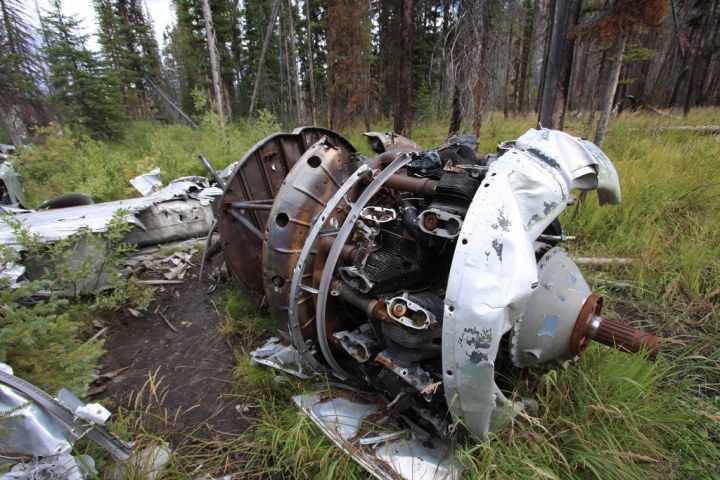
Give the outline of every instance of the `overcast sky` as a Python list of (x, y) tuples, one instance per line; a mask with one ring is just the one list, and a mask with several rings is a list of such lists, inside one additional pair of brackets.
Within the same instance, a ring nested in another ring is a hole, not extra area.
[[(84, 33), (94, 35), (97, 30), (97, 21), (93, 5), (92, 0), (66, 0), (62, 2), (64, 13), (70, 15), (77, 15), (77, 19), (81, 21), (84, 29)], [(165, 27), (174, 22), (171, 0), (145, 0), (152, 19), (154, 24), (154, 29), (159, 46), (162, 48), (162, 37)], [(88, 47), (94, 50), (98, 50), (97, 38), (90, 38)], [(50, 9), (50, 0), (38, 0), (41, 9)], [(25, 0), (28, 4), (28, 14), (36, 12), (32, 0)]]

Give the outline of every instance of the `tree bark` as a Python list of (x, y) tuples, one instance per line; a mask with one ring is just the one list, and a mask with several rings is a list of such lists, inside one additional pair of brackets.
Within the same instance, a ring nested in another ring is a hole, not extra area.
[(310, 18), (310, 0), (305, 0), (306, 31), (307, 39), (306, 43), (307, 47), (308, 75), (309, 74), (311, 100), (311, 114), (313, 127), (317, 125), (317, 115), (316, 96), (314, 76), (314, 66), (312, 46), (312, 34)]
[(601, 101), (601, 115), (598, 124), (594, 141), (594, 144), (601, 148), (606, 133), (612, 109), (612, 104), (616, 91), (622, 64), (623, 55), (627, 38), (627, 33), (620, 33), (616, 45), (612, 66), (609, 73), (607, 83)]
[(520, 65), (517, 82), (517, 99), (516, 97), (517, 110), (520, 114), (524, 114), (526, 110), (526, 98), (529, 85), (529, 69), (530, 53), (532, 46), (535, 14), (534, 14), (531, 0), (526, 0), (524, 22), (524, 27), (521, 42)]
[(543, 85), (542, 101), (538, 121), (543, 126), (556, 129), (563, 129), (565, 106), (572, 65), (574, 46), (574, 39), (568, 37), (567, 33), (570, 22), (577, 23), (579, 11), (579, 0), (557, 0), (554, 11), (552, 32), (549, 49), (546, 58), (545, 79)]
[(224, 93), (222, 87), (222, 83), (220, 71), (219, 57), (215, 38), (215, 34), (209, 0), (203, 0), (202, 7), (206, 33), (211, 69), (213, 89), (216, 103), (217, 103), (219, 113), (227, 119), (230, 119), (230, 113), (226, 109), (226, 103), (224, 100)]
[(483, 6), (481, 17), (481, 26), (482, 30), (481, 39), (481, 44), (476, 68), (480, 70), (478, 74), (477, 79), (472, 89), (475, 110), (474, 115), (472, 132), (479, 138), (482, 124), (485, 119), (485, 104), (488, 82), (487, 71), (493, 67), (487, 65), (490, 52), (490, 43), (492, 39), (492, 25), (494, 14), (499, 2), (496, 0), (487, 0)]
[(268, 46), (274, 29), (275, 20), (279, 12), (280, 2), (282, 0), (275, 0), (270, 17), (265, 35), (256, 73), (249, 111), (248, 114), (248, 119), (252, 119), (255, 112), (259, 87)]
[(411, 133), (412, 107), (412, 36), (413, 29), (412, 6), (412, 0), (401, 0), (398, 2), (401, 10), (399, 16), (402, 23), (399, 50), (399, 57), (397, 63), (397, 69), (395, 91), (395, 108), (394, 129), (396, 133), (409, 137)]

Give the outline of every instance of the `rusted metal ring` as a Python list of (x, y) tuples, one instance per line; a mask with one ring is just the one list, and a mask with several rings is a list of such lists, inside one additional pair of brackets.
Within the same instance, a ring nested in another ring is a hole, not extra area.
[(307, 260), (325, 223), (330, 217), (332, 212), (343, 199), (348, 192), (356, 185), (363, 176), (370, 173), (370, 168), (362, 164), (342, 185), (329, 201), (323, 210), (314, 221), (311, 229), (306, 237), (306, 241), (296, 263), (289, 292), (288, 315), (288, 328), (292, 343), (302, 356), (304, 361), (317, 373), (325, 372), (324, 366), (317, 361), (309, 351), (302, 336), (301, 328), (298, 315), (298, 310), (300, 294), (300, 282), (303, 276)]
[(593, 327), (592, 323), (593, 319), (599, 315), (602, 309), (603, 297), (591, 293), (585, 301), (578, 315), (570, 340), (570, 351), (574, 354), (579, 356), (583, 355), (593, 336), (588, 334), (588, 327)]

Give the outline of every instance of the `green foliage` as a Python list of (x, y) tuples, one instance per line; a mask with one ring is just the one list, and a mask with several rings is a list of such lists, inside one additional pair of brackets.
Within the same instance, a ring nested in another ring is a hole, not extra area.
[(152, 26), (145, 14), (142, 3), (135, 0), (92, 0), (98, 20), (98, 38), (104, 56), (109, 62), (117, 76), (117, 81), (122, 97), (122, 107), (128, 116), (137, 120), (150, 118), (150, 109), (149, 100), (145, 87), (146, 79), (151, 79), (163, 86), (159, 50)]
[(38, 134), (46, 135), (45, 145), (22, 151), (18, 169), (24, 177), (28, 205), (34, 206), (49, 198), (71, 192), (80, 192), (89, 194), (97, 201), (105, 201), (126, 197), (128, 192), (127, 181), (135, 173), (129, 170), (128, 159), (122, 157), (123, 153), (85, 135), (55, 134), (52, 127), (38, 130)]
[(656, 58), (658, 56), (658, 52), (655, 50), (639, 46), (633, 46), (626, 47), (625, 53), (624, 51), (623, 61), (627, 63), (629, 62), (649, 60)]
[[(28, 275), (36, 280), (19, 283), (17, 288), (0, 287), (0, 361), (11, 365), (17, 375), (45, 390), (55, 392), (62, 386), (81, 394), (93, 378), (94, 369), (102, 351), (102, 339), (82, 340), (88, 335), (94, 312), (103, 308), (116, 308), (122, 305), (132, 304), (138, 308), (146, 308), (153, 292), (121, 277), (117, 264), (132, 247), (121, 242), (129, 227), (123, 219), (124, 212), (119, 212), (109, 221), (106, 232), (97, 235), (85, 230), (73, 236), (47, 245), (36, 235), (30, 235), (19, 218), (6, 214), (0, 220), (12, 229), (26, 257), (34, 260), (28, 264)], [(100, 280), (107, 280), (111, 290), (99, 294), (87, 301), (79, 296), (86, 290), (94, 288)], [(3, 264), (16, 258), (16, 254), (10, 247), (3, 245), (0, 249), (0, 260)]]
[(220, 303), (224, 312), (222, 330), (224, 334), (240, 338), (246, 348), (255, 348), (259, 346), (271, 336), (277, 334), (277, 327), (275, 321), (267, 312), (259, 313), (257, 308), (251, 303), (235, 284), (231, 283), (228, 287), (223, 290)]
[(50, 72), (49, 81), (53, 92), (52, 101), (59, 106), (65, 125), (98, 138), (115, 139), (122, 135), (126, 119), (121, 107), (122, 103), (119, 93), (120, 89), (116, 74), (104, 61), (86, 47), (86, 36), (79, 33), (79, 21), (62, 13), (60, 1), (55, 0), (52, 11), (44, 18), (43, 32), (46, 42), (46, 58)]

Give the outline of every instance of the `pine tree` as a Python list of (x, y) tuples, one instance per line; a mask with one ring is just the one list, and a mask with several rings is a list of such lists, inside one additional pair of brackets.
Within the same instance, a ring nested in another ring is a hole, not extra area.
[(86, 47), (87, 36), (79, 33), (79, 21), (75, 18), (63, 14), (60, 0), (54, 0), (52, 9), (44, 19), (44, 34), (47, 40), (46, 58), (50, 68), (50, 75), (49, 79), (53, 92), (51, 99), (58, 106), (64, 124), (83, 133), (87, 132), (96, 138), (115, 139), (122, 135), (126, 119), (123, 113), (118, 81), (111, 67)]
[(43, 66), (37, 55), (37, 50), (33, 38), (33, 32), (27, 21), (28, 15), (23, 9), (22, 3), (14, 0), (0, 0), (0, 124), (14, 143), (19, 145), (23, 137), (28, 136), (33, 127), (47, 124), (51, 117), (47, 104), (41, 92), (41, 81), (44, 76)]
[(153, 109), (157, 108), (147, 90), (148, 79), (157, 85), (164, 86), (164, 80), (161, 73), (161, 63), (158, 46), (150, 20), (139, 0), (93, 0), (98, 19), (99, 27), (98, 34), (103, 53), (117, 73), (123, 93), (123, 102), (129, 115), (136, 119), (147, 119), (152, 117)]

